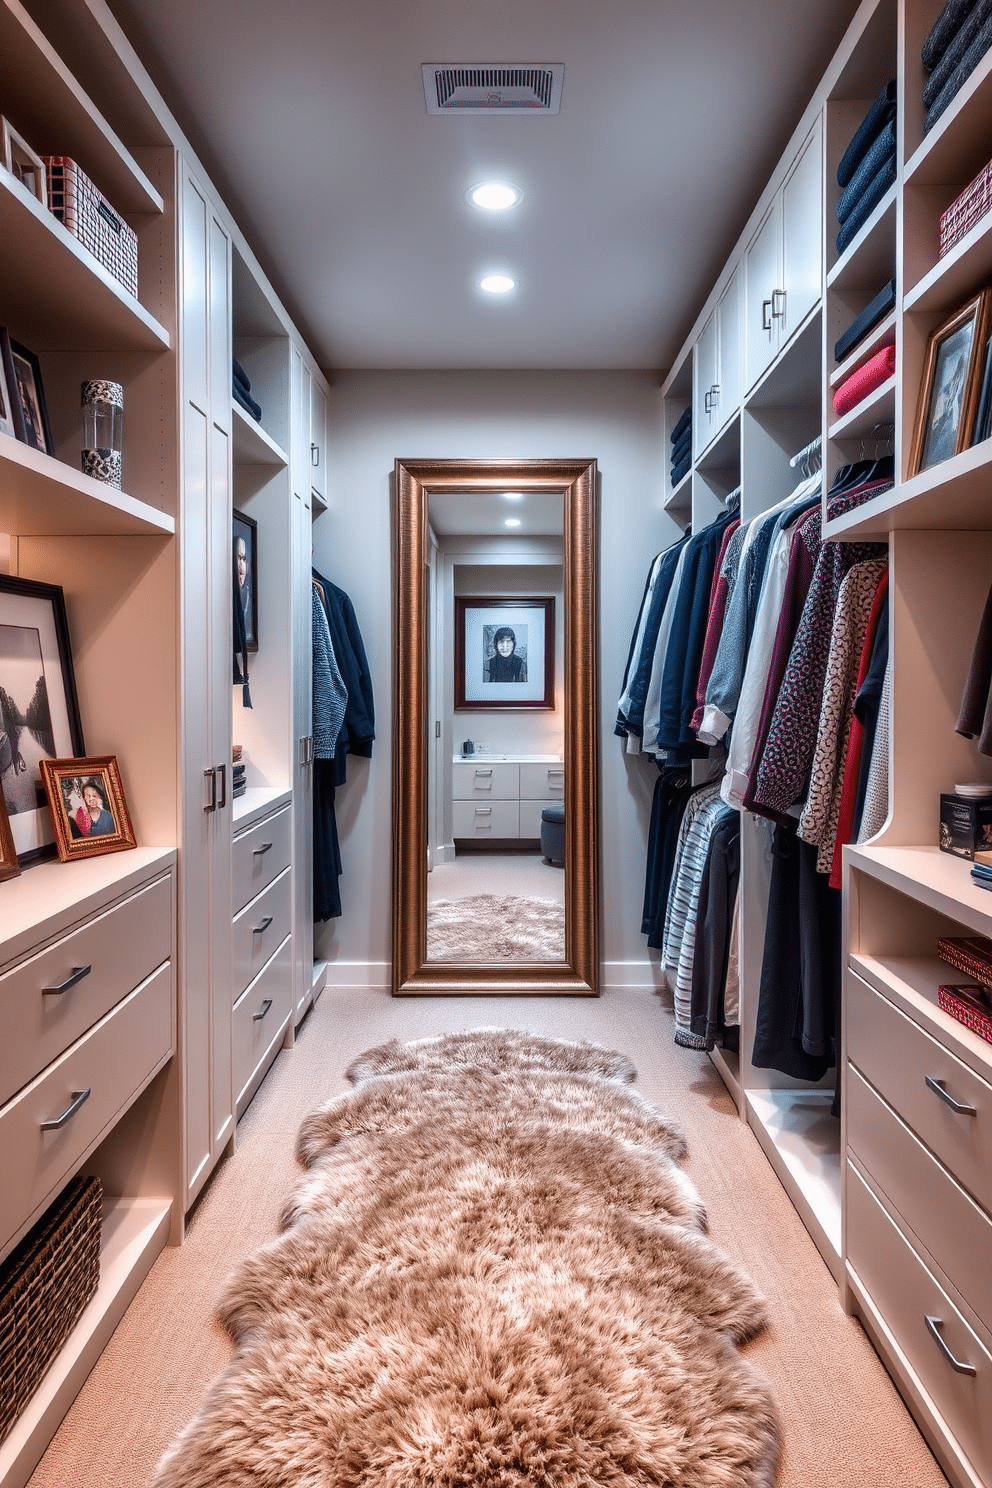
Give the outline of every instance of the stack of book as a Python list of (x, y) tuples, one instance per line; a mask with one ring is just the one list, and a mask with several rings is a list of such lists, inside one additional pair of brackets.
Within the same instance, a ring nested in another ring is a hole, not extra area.
[(981, 1037), (992, 1043), (992, 940), (978, 936), (944, 937), (938, 940), (938, 952), (941, 958), (974, 980), (967, 983), (942, 985), (938, 989), (938, 1003), (943, 1010)]
[(246, 772), (246, 766), (242, 759), (242, 746), (235, 743), (232, 747), (232, 797), (237, 798), (245, 794), (247, 789)]

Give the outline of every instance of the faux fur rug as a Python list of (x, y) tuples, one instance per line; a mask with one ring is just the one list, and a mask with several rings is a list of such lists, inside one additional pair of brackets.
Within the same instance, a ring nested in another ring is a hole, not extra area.
[(677, 1163), (686, 1153), (681, 1132), (630, 1088), (634, 1071), (626, 1057), (585, 1043), (558, 1043), (517, 1031), (485, 1029), (406, 1045), (395, 1041), (364, 1054), (348, 1071), (356, 1089), (313, 1112), (299, 1134), (298, 1157), (308, 1172), (285, 1209), (281, 1236), (237, 1268), (219, 1309), (237, 1352), (195, 1419), (158, 1468), (156, 1488), (662, 1488), (766, 1488), (775, 1482), (780, 1434), (767, 1387), (736, 1347), (763, 1327), (766, 1314), (752, 1284), (706, 1237), (702, 1202)]
[(427, 940), (427, 957), (429, 961), (491, 962), (496, 961), (563, 961), (565, 956), (565, 913), (563, 904), (545, 898), (483, 894), (428, 903)]

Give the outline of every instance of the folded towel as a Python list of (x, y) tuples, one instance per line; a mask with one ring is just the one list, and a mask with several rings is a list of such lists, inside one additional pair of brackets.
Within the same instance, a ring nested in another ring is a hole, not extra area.
[(838, 185), (842, 188), (847, 186), (871, 145), (887, 124), (895, 118), (896, 101), (896, 82), (894, 79), (885, 85), (869, 110), (845, 151), (837, 170)]
[(233, 379), (238, 382), (246, 393), (250, 393), (251, 389), (251, 383), (237, 359), (233, 359), (232, 363)]
[[(975, 43), (992, 13), (992, 0), (976, 0), (960, 28), (956, 31), (939, 61), (924, 85), (923, 96), (924, 109), (928, 112), (966, 58), (971, 55)], [(974, 57), (966, 76), (971, 72), (984, 52), (980, 51)]]
[(843, 224), (881, 168), (890, 157), (895, 157), (896, 149), (895, 122), (891, 120), (877, 136), (868, 149), (838, 201), (836, 208), (837, 222)]
[(895, 374), (895, 347), (890, 345), (885, 347), (837, 387), (833, 398), (834, 410), (839, 418), (858, 405), (872, 392)]
[(232, 395), (235, 401), (257, 422), (261, 422), (262, 414), (261, 407), (247, 394), (245, 393), (236, 381), (232, 386)]
[(924, 135), (930, 131), (992, 46), (992, 6), (990, 11), (959, 64), (927, 111), (924, 126)]
[(692, 443), (692, 431), (689, 427), (673, 446), (671, 454), (671, 462), (673, 466), (681, 463), (685, 456), (691, 453)]
[(854, 348), (861, 339), (895, 306), (895, 280), (893, 279), (883, 289), (855, 319), (834, 345), (834, 361), (840, 363)]
[(676, 443), (684, 432), (691, 427), (692, 415), (691, 404), (683, 413), (674, 427), (671, 433), (670, 437), (672, 444)]
[(691, 464), (691, 456), (686, 456), (684, 460), (677, 466), (673, 467), (671, 474), (671, 483), (673, 488), (679, 484), (679, 483), (687, 473)]
[(928, 73), (932, 73), (944, 54), (951, 41), (966, 19), (977, 0), (948, 0), (923, 44), (921, 51), (921, 57), (924, 67)]
[(841, 255), (854, 239), (885, 195), (894, 184), (896, 179), (896, 159), (894, 155), (887, 159), (869, 185), (860, 200), (852, 209), (837, 235), (837, 251)]

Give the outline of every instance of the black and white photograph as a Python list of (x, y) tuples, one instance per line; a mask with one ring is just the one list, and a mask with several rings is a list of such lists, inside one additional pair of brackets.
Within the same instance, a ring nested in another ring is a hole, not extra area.
[(492, 709), (554, 709), (554, 598), (502, 599), (458, 596), (455, 601), (455, 708), (459, 710)]
[(83, 750), (62, 589), (0, 574), (0, 781), (16, 853), (23, 864), (50, 852), (54, 839), (46, 806), (41, 771), (42, 762), (60, 756), (81, 754)]
[(992, 296), (988, 290), (972, 298), (931, 335), (927, 350), (921, 394), (914, 431), (910, 468), (912, 473), (926, 470), (952, 457), (970, 444), (979, 397)]
[(234, 573), (245, 629), (248, 650), (254, 652), (258, 650), (257, 545), (257, 524), (254, 519), (236, 510), (232, 519), (232, 546)]

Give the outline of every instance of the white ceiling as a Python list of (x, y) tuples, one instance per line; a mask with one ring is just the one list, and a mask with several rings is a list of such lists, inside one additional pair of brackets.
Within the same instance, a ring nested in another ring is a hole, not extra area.
[[(109, 0), (115, 13), (202, 156), (324, 368), (664, 368), (671, 362), (853, 13), (857, 0), (166, 0)], [(561, 62), (565, 68), (561, 113), (550, 117), (428, 117), (420, 64), (427, 62)], [(512, 180), (526, 193), (520, 206), (502, 215), (478, 213), (464, 198), (468, 187), (489, 176)], [(493, 301), (473, 288), (478, 276), (497, 268), (520, 280), (513, 297)]]
[[(507, 500), (504, 493), (484, 491), (455, 493), (429, 491), (428, 496), (429, 523), (439, 537), (453, 536), (498, 535), (506, 538), (556, 535), (560, 537), (563, 531), (564, 509), (564, 492), (517, 492), (523, 500)], [(520, 524), (511, 530), (505, 526), (506, 518), (515, 518)]]

